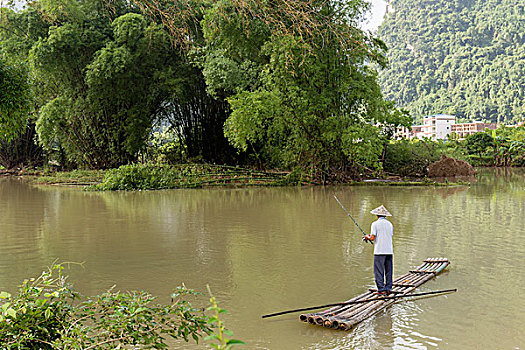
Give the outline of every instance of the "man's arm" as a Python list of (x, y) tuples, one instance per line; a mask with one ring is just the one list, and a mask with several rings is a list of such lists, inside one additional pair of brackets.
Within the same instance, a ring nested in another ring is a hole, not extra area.
[(371, 226), (371, 233), (363, 237), (363, 240), (373, 241), (375, 240), (376, 232), (375, 222), (373, 222)]

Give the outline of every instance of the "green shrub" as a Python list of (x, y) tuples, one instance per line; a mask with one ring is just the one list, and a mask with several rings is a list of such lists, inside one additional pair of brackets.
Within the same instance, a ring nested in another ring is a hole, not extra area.
[(95, 186), (96, 189), (103, 190), (144, 190), (153, 189), (172, 188), (172, 182), (176, 179), (180, 179), (183, 174), (176, 168), (166, 166), (162, 166), (143, 164), (132, 164), (122, 166), (116, 169), (111, 169), (107, 171), (101, 184)]
[(185, 188), (193, 188), (207, 186), (223, 186), (227, 185), (242, 186), (269, 186), (295, 184), (301, 178), (301, 174), (295, 174), (292, 179), (286, 177), (287, 173), (257, 171), (239, 167), (202, 164), (156, 165), (148, 164), (131, 164), (107, 171), (103, 180), (99, 185), (92, 186), (91, 189), (100, 190), (139, 190)]
[(440, 156), (448, 151), (445, 144), (428, 140), (399, 140), (390, 142), (387, 146), (383, 165), (383, 169), (389, 173), (405, 176), (425, 176), (427, 173), (427, 167), (432, 163), (439, 160)]
[(494, 156), (492, 155), (483, 155), (481, 156), (473, 154), (471, 155), (466, 155), (463, 160), (464, 160), (471, 164), (472, 166), (477, 167), (490, 166), (494, 165)]
[[(209, 344), (217, 349), (228, 349), (234, 344), (243, 343), (235, 340), (228, 340), (224, 335), (224, 325), (217, 315), (225, 311), (219, 309), (213, 296), (211, 309), (214, 313), (208, 318), (201, 309), (196, 309), (185, 299), (198, 293), (180, 286), (172, 295), (173, 304), (169, 305), (154, 304), (155, 297), (143, 291), (122, 293), (111, 290), (91, 298), (83, 298), (78, 292), (74, 291), (62, 273), (63, 265), (57, 264), (37, 277), (25, 280), (15, 296), (5, 292), (0, 292), (0, 349), (73, 349), (111, 349), (122, 348), (167, 349), (166, 338), (199, 341), (203, 336), (212, 335), (211, 339), (218, 340), (226, 347), (219, 347), (215, 344)], [(212, 328), (218, 329), (215, 337)]]
[(165, 130), (163, 131), (157, 131), (152, 133), (148, 142), (144, 156), (147, 161), (164, 164), (178, 164), (187, 161), (187, 148), (175, 135), (173, 131), (169, 130)]

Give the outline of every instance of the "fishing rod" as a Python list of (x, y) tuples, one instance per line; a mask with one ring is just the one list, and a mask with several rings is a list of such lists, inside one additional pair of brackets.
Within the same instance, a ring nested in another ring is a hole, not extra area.
[[(342, 208), (347, 214), (359, 229), (363, 234), (365, 237), (366, 235), (366, 233), (364, 231), (354, 219), (344, 206), (342, 204), (336, 196), (334, 194), (334, 197), (339, 204)], [(371, 241), (367, 241), (370, 242), (372, 244), (374, 243)]]
[(442, 290), (427, 292), (418, 293), (402, 295), (373, 298), (361, 300), (328, 304), (296, 309), (290, 310), (269, 314), (263, 315), (262, 318), (274, 317), (275, 316), (302, 311), (306, 311), (337, 306), (341, 306), (350, 305), (369, 302), (374, 301), (380, 301), (396, 299), (411, 297), (415, 297), (429, 295), (439, 294), (452, 293), (457, 291), (457, 289), (448, 289), (446, 290)]

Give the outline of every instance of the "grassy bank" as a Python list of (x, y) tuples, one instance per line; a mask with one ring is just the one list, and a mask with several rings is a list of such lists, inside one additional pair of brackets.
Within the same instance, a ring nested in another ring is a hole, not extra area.
[[(149, 190), (215, 187), (238, 187), (320, 185), (320, 183), (313, 181), (306, 175), (298, 171), (285, 172), (279, 171), (263, 171), (241, 167), (197, 164), (189, 164), (169, 166), (165, 165), (156, 165), (134, 164), (108, 170), (77, 170), (66, 172), (41, 171), (24, 174), (24, 178), (34, 183), (51, 185), (80, 186), (90, 190), (101, 191), (124, 190)], [(371, 179), (360, 181), (348, 181), (337, 185), (354, 186), (366, 185), (371, 186), (451, 186), (469, 184), (468, 180), (450, 182), (446, 180), (436, 181), (426, 178), (407, 178), (396, 177), (383, 179)]]
[(58, 171), (40, 170), (41, 171), (28, 172), (21, 175), (33, 182), (41, 184), (55, 184), (77, 186), (92, 186), (97, 185), (103, 182), (106, 172), (103, 170), (80, 170), (66, 171), (62, 172)]
[(135, 164), (118, 167), (107, 171), (102, 182), (89, 188), (96, 190), (143, 190), (162, 189), (195, 188), (218, 186), (278, 186), (307, 183), (308, 180), (296, 176), (292, 173), (284, 172), (263, 171), (238, 167), (201, 164), (189, 164), (168, 166), (164, 165), (154, 165)]
[(90, 190), (110, 191), (115, 190), (148, 190), (209, 187), (218, 186), (233, 186), (237, 187), (254, 186), (280, 186), (304, 184), (312, 184), (309, 180), (294, 172), (261, 171), (252, 169), (238, 167), (200, 164), (189, 164), (169, 166), (163, 165), (132, 164), (109, 170), (78, 170), (61, 172), (45, 171), (35, 171), (22, 174), (11, 174), (20, 175), (32, 182), (39, 184), (73, 186), (82, 186)]

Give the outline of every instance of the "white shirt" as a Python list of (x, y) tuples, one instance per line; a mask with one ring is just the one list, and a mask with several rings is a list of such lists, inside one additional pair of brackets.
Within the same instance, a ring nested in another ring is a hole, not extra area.
[(380, 217), (377, 221), (373, 222), (371, 226), (371, 235), (375, 236), (375, 240), (374, 255), (393, 254), (393, 246), (392, 242), (393, 232), (393, 226), (385, 217)]

